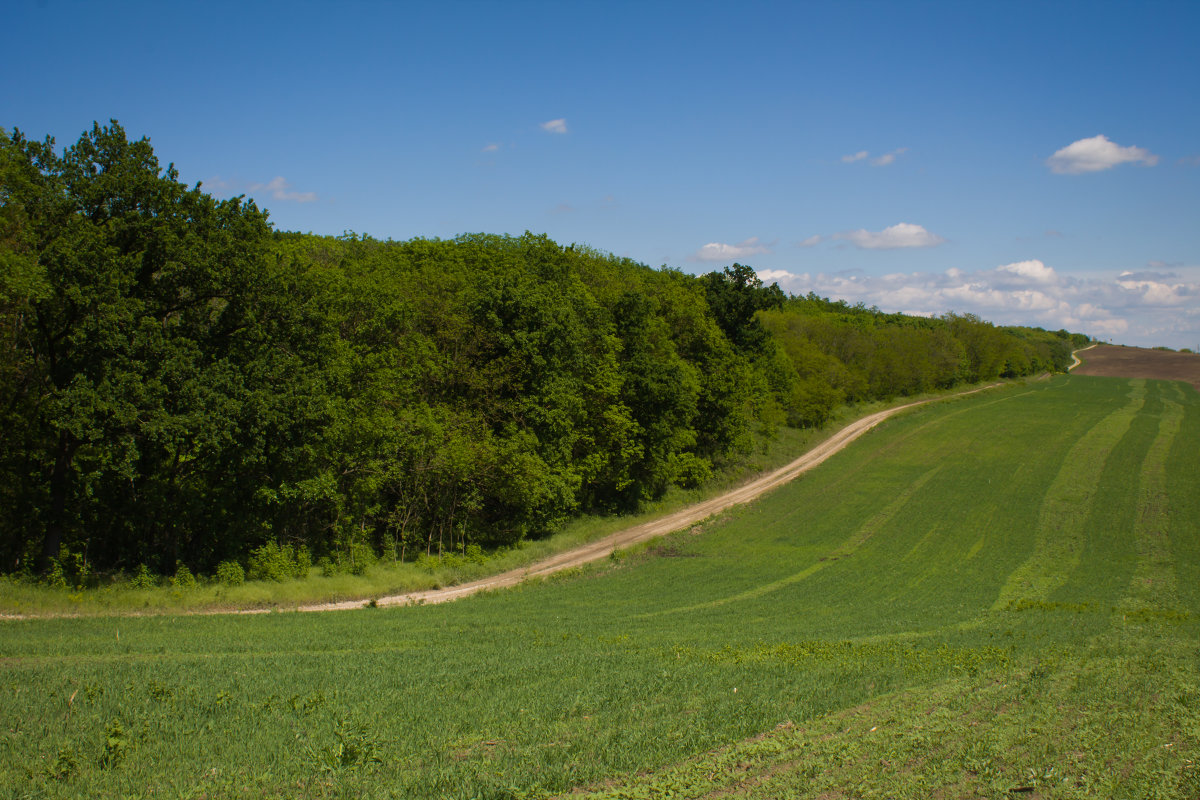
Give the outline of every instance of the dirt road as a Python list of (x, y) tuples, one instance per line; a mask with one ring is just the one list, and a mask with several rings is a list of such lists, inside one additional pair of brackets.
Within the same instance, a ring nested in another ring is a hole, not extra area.
[[(528, 566), (457, 586), (378, 598), (374, 602), (379, 606), (440, 603), (451, 601), (482, 591), (512, 586), (533, 578), (537, 578), (606, 558), (615, 550), (688, 527), (733, 506), (748, 502), (815, 467), (888, 418), (908, 409), (941, 399), (936, 398), (906, 404), (872, 414), (853, 422), (813, 449), (786, 465), (727, 493), (663, 517), (627, 529)], [(325, 611), (361, 608), (370, 601), (350, 601), (300, 606), (298, 611)], [(1003, 384), (993, 384), (961, 394), (972, 394)]]
[(1068, 373), (1083, 363), (1078, 354), (1087, 350), (1089, 350), (1097, 346), (1095, 343), (1086, 347), (1072, 352), (1072, 363), (1068, 368)]

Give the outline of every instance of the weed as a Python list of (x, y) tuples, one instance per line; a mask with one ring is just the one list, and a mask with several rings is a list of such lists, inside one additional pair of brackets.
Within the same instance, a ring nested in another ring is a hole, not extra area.
[(371, 735), (366, 725), (343, 716), (334, 723), (333, 732), (334, 742), (323, 748), (314, 748), (310, 746), (307, 752), (308, 759), (318, 770), (326, 772), (339, 772), (344, 770), (362, 768), (383, 763), (380, 745)]
[(102, 769), (111, 769), (120, 765), (127, 757), (131, 748), (130, 742), (124, 726), (118, 719), (112, 719), (105, 725), (100, 764)]
[(44, 773), (46, 777), (56, 781), (65, 781), (71, 778), (76, 772), (79, 766), (78, 757), (73, 747), (67, 745), (60, 749), (54, 762), (46, 766)]

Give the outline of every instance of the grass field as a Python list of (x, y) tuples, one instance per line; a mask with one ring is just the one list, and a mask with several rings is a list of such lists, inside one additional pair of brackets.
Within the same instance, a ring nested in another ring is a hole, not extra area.
[(885, 424), (815, 471), (752, 505), (581, 572), (444, 606), (244, 617), (171, 616), (6, 621), (0, 628), (0, 797), (144, 796), (193, 797), (539, 797), (578, 790), (605, 797), (1200, 797), (1200, 394), (1178, 383), (1069, 376), (924, 407)]

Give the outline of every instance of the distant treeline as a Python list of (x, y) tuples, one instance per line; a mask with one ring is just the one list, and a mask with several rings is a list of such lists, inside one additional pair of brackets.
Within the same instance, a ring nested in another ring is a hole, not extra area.
[(907, 317), (814, 297), (790, 298), (741, 265), (698, 277), (535, 236), (466, 235), (453, 240), (380, 241), (356, 234), (335, 238), (275, 232), (252, 200), (217, 200), (161, 168), (147, 140), (129, 141), (117, 123), (96, 127), (60, 154), (49, 141), (0, 132), (0, 572), (37, 572), (68, 563), (100, 570), (210, 571), (268, 544), (333, 558), (356, 549), (399, 556), (507, 544), (543, 534), (580, 512), (630, 509), (675, 485), (694, 486), (780, 425), (819, 426), (838, 405), (1065, 367), (1084, 337), (1024, 328), (998, 328), (971, 316)]
[(938, 318), (883, 313), (878, 310), (820, 298), (811, 293), (805, 297), (791, 297), (778, 308), (762, 312), (759, 318), (780, 350), (788, 356), (790, 399), (786, 404), (789, 425), (816, 425), (826, 421), (834, 408), (843, 403), (916, 394), (957, 385), (1048, 372), (1065, 372), (1072, 363), (1072, 352), (1090, 342), (1086, 335), (1024, 327), (996, 327), (972, 315), (948, 314)]

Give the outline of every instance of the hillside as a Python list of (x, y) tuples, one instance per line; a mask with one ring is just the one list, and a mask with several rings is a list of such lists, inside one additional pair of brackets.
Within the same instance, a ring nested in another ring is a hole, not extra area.
[(447, 605), (243, 618), (177, 617), (6, 621), (0, 645), (6, 676), (0, 715), (9, 721), (0, 785), (30, 787), (46, 796), (172, 794), (403, 797), (543, 797), (587, 788), (601, 796), (896, 797), (1195, 797), (1200, 722), (1194, 644), (1200, 632), (1200, 453), (1200, 396), (1179, 384), (1071, 375), (922, 407), (890, 420), (811, 473), (754, 503), (596, 567)]
[(1200, 392), (1200, 354), (1170, 351), (1166, 350), (1105, 345), (1096, 345), (1079, 354), (1083, 363), (1072, 371), (1076, 374), (1113, 377), (1141, 378), (1186, 381)]
[(274, 231), (265, 212), (244, 198), (217, 199), (162, 168), (147, 139), (130, 141), (116, 122), (98, 126), (62, 152), (18, 132), (0, 135), (0, 427), (0, 505), (0, 572), (75, 590), (128, 581), (137, 586), (266, 580), (365, 572), (372, 564), (451, 554), (470, 559), (549, 534), (580, 515), (632, 512), (676, 487), (695, 488), (768, 444), (782, 426), (820, 426), (845, 405), (1066, 368), (1078, 335), (997, 326), (974, 317), (915, 318), (809, 297), (786, 297), (741, 263), (699, 277), (536, 236), (463, 235), (452, 240), (381, 241), (351, 233), (337, 238)]

